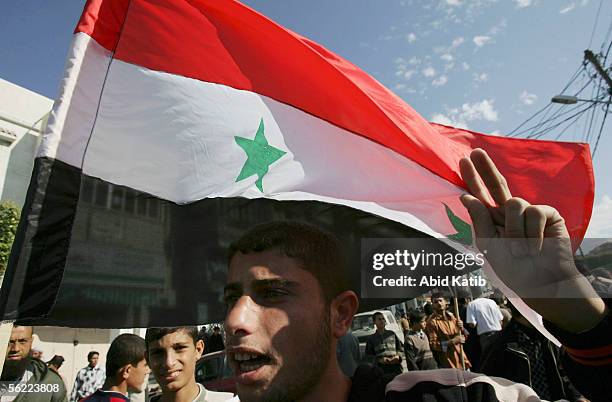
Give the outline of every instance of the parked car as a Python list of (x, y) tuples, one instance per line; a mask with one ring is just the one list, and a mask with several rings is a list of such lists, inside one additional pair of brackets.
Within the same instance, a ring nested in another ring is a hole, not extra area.
[(379, 310), (375, 311), (370, 311), (357, 314), (354, 316), (351, 328), (354, 335), (358, 338), (360, 349), (360, 354), (362, 361), (365, 360), (365, 347), (367, 340), (376, 330), (372, 317), (375, 312), (381, 312), (386, 320), (385, 328), (394, 332), (402, 343), (404, 343), (404, 335), (399, 324), (393, 314), (387, 310)]
[(231, 392), (236, 394), (236, 384), (233, 372), (227, 361), (225, 350), (204, 354), (196, 363), (196, 367), (195, 372), (196, 382), (200, 383), (210, 390), (222, 392)]

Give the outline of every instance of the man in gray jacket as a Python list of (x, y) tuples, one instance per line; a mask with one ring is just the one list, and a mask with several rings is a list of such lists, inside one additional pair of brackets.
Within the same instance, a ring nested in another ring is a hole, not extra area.
[(4, 365), (0, 381), (0, 395), (3, 402), (67, 402), (66, 389), (63, 381), (59, 375), (47, 367), (45, 363), (38, 359), (31, 358), (30, 353), (32, 345), (33, 328), (29, 326), (23, 326), (15, 325), (12, 329), (10, 339), (8, 343)]

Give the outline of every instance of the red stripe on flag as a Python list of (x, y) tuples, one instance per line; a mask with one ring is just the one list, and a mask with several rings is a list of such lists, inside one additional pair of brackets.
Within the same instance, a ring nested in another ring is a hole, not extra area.
[[(322, 47), (286, 29), (251, 9), (233, 0), (200, 0), (196, 1), (132, 0), (115, 54), (116, 59), (151, 69), (256, 92), (305, 111), (324, 120), (377, 142), (411, 159), (456, 185), (463, 186), (458, 174), (458, 160), (470, 151), (466, 148), (448, 141), (429, 126), (427, 122), (402, 100), (357, 67)], [(107, 31), (90, 30), (93, 38), (107, 48), (108, 38), (98, 36)]]
[(130, 0), (88, 0), (74, 33), (82, 32), (87, 34), (93, 38), (102, 46), (111, 51), (115, 51), (119, 38), (122, 26), (125, 20)]
[(506, 178), (513, 196), (523, 198), (534, 204), (546, 204), (555, 207), (564, 218), (575, 249), (579, 245), (587, 229), (590, 220), (594, 198), (594, 179), (589, 148), (586, 144), (513, 138), (492, 136), (432, 123), (433, 127), (448, 138), (472, 148), (483, 148), (489, 153), (501, 172)]

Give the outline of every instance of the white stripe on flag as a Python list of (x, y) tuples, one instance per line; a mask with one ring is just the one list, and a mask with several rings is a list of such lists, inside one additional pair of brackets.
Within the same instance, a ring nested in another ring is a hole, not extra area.
[(111, 53), (86, 34), (78, 33), (74, 35), (72, 44), (66, 63), (64, 77), (60, 85), (60, 91), (54, 105), (48, 121), (47, 128), (38, 152), (38, 157), (46, 157), (59, 159), (73, 166), (81, 168), (83, 154), (95, 120), (95, 116), (107, 69), (111, 59)]
[[(412, 161), (379, 144), (344, 130), (295, 108), (259, 94), (147, 69), (113, 59), (106, 81), (94, 129), (84, 160), (83, 173), (154, 195), (181, 204), (206, 198), (239, 196), (248, 198), (309, 199), (353, 206), (408, 225), (434, 236), (446, 235), (456, 232), (444, 211), (443, 202), (456, 211), (462, 210), (458, 198), (463, 191)], [(100, 76), (104, 76), (103, 68), (108, 58), (93, 41), (85, 44), (89, 51), (79, 71), (79, 84), (72, 97), (71, 108), (83, 109), (81, 115), (74, 113), (67, 116), (57, 158), (78, 167), (95, 108), (96, 91), (100, 91)], [(266, 140), (270, 145), (287, 153), (269, 166), (269, 171), (263, 178), (263, 193), (255, 186), (256, 176), (236, 180), (247, 159), (247, 153), (236, 143), (235, 136), (253, 139), (262, 118)], [(50, 157), (58, 137), (55, 126), (52, 137), (45, 139), (45, 155)]]

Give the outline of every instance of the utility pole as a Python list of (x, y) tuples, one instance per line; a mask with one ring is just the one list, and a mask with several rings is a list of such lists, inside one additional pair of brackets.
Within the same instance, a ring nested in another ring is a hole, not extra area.
[(597, 57), (591, 50), (588, 49), (584, 51), (584, 55), (585, 59), (591, 63), (606, 82), (608, 86), (608, 94), (612, 96), (612, 80), (605, 69), (601, 65)]

